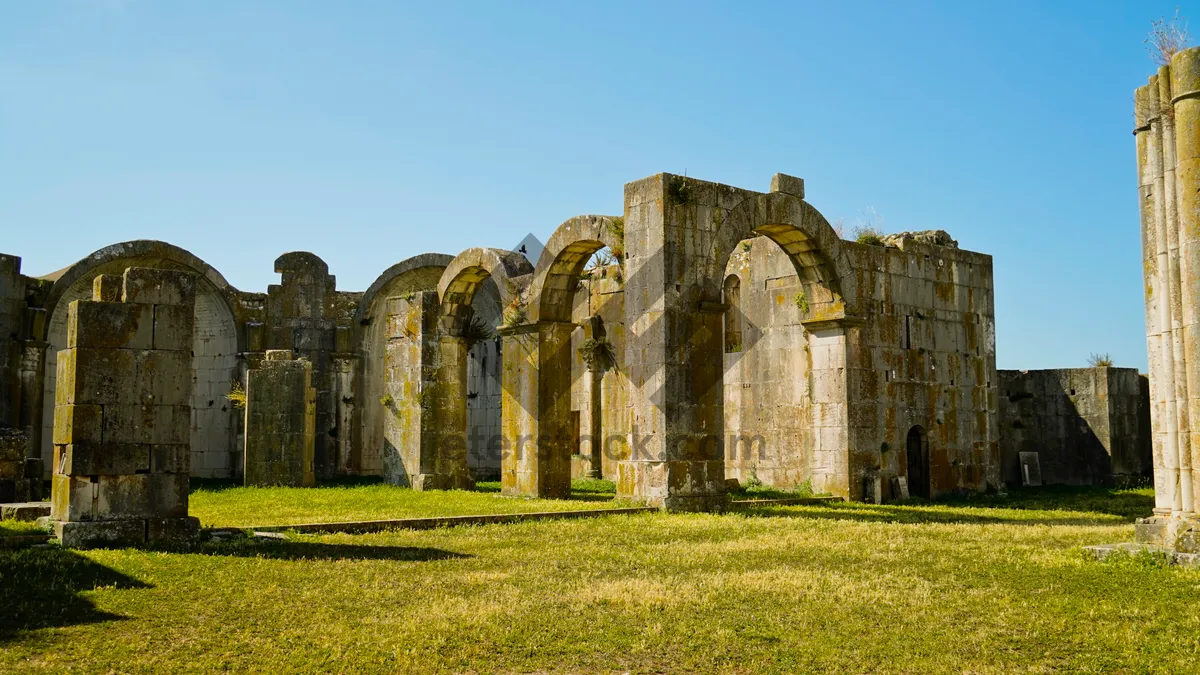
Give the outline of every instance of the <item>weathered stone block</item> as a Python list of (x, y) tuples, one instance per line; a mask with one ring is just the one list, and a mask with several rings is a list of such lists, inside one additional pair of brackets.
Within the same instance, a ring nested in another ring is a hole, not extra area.
[(148, 445), (150, 454), (150, 471), (157, 473), (175, 473), (188, 475), (190, 470), (191, 454), (191, 447), (186, 444), (177, 444), (173, 445)]
[(136, 366), (137, 352), (124, 349), (86, 348), (72, 348), (59, 352), (55, 396), (57, 405), (84, 404), (128, 404), (137, 402), (137, 370)]
[(51, 476), (52, 483), (51, 498), (51, 518), (57, 521), (81, 521), (94, 519), (94, 502), (99, 484), (88, 477), (78, 477), (56, 473)]
[(121, 302), (123, 291), (123, 280), (121, 276), (103, 274), (96, 277), (93, 281), (93, 291), (92, 300), (96, 301), (109, 303), (114, 302)]
[(153, 347), (154, 319), (152, 306), (117, 302), (75, 301), (68, 306), (67, 348), (86, 347), (100, 348), (149, 349)]
[[(173, 351), (155, 350), (139, 352), (135, 360), (137, 369), (136, 388), (137, 399), (133, 402), (149, 405), (190, 405), (192, 393), (192, 356), (189, 346), (189, 351)], [(172, 309), (188, 309), (171, 306)]]
[(199, 532), (200, 526), (199, 520), (194, 517), (178, 517), (174, 518), (146, 518), (146, 536), (147, 542), (164, 543), (174, 543), (187, 541), (195, 538)]
[(169, 350), (189, 352), (193, 349), (194, 334), (195, 328), (194, 307), (190, 305), (176, 305), (161, 304), (153, 306), (154, 324), (153, 348), (157, 350)]
[(150, 446), (145, 445), (110, 443), (99, 444), (72, 444), (55, 446), (54, 469), (56, 473), (79, 476), (134, 474), (151, 470)]
[(101, 406), (92, 404), (71, 404), (55, 406), (53, 442), (56, 446), (74, 443), (101, 443), (103, 439), (103, 419)]
[(140, 546), (146, 542), (146, 519), (131, 519), (100, 522), (57, 521), (53, 523), (55, 532), (62, 546), (69, 548), (80, 548), (119, 547)]
[(195, 305), (195, 276), (190, 273), (173, 270), (135, 267), (126, 270), (123, 277), (123, 301), (127, 303), (140, 303), (156, 305)]
[(187, 516), (189, 478), (186, 474), (146, 474), (103, 476), (98, 477), (99, 487), (95, 501), (94, 518), (98, 520), (121, 519), (132, 517), (145, 517), (178, 518)]
[(102, 439), (109, 443), (157, 444), (181, 444), (189, 442), (190, 434), (191, 409), (189, 405), (111, 405), (104, 407)]

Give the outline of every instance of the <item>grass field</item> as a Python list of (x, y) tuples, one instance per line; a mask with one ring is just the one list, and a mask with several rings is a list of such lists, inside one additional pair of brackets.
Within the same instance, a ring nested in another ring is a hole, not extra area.
[(1084, 490), (1035, 491), (949, 503), (876, 506), (849, 504), (759, 508), (722, 515), (645, 515), (356, 535), (296, 536), (290, 542), (211, 542), (176, 551), (118, 550), (71, 552), (55, 547), (0, 552), (0, 672), (178, 672), (182, 671), (323, 672), (822, 672), (897, 673), (1199, 672), (1200, 661), (1200, 572), (1166, 567), (1150, 556), (1100, 564), (1084, 558), (1080, 546), (1131, 539), (1133, 518), (1150, 512), (1151, 491)]
[(189, 498), (189, 513), (199, 518), (204, 527), (256, 526), (448, 516), (597, 509), (629, 505), (614, 501), (605, 481), (575, 482), (573, 498), (565, 500), (513, 498), (501, 496), (499, 483), (480, 483), (477, 491), (435, 491), (421, 492), (393, 487), (378, 481), (350, 481), (305, 489), (289, 488), (243, 487), (228, 482), (196, 481)]

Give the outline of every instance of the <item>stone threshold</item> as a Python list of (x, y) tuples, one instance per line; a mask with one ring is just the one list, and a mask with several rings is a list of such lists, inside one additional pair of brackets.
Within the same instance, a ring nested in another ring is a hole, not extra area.
[(1200, 567), (1200, 554), (1177, 552), (1153, 545), (1129, 542), (1116, 544), (1091, 546), (1084, 547), (1085, 553), (1092, 556), (1097, 560), (1104, 560), (1117, 555), (1125, 555), (1132, 556), (1144, 552), (1165, 555), (1171, 564), (1183, 567)]
[(756, 506), (785, 505), (809, 505), (833, 502), (842, 502), (844, 498), (833, 496), (820, 496), (816, 497), (806, 497), (771, 499), (732, 500), (729, 504), (731, 507), (736, 506)]
[(563, 519), (573, 519), (636, 513), (655, 512), (661, 509), (646, 506), (605, 509), (499, 514), (429, 517), (382, 520), (240, 527), (236, 528), (206, 528), (206, 531), (214, 533), (234, 530), (260, 532), (340, 533), (365, 533), (396, 529), (423, 530), (446, 527)]
[(11, 519), (21, 521), (34, 521), (41, 517), (50, 516), (50, 502), (33, 502), (0, 504), (0, 519), (7, 520)]

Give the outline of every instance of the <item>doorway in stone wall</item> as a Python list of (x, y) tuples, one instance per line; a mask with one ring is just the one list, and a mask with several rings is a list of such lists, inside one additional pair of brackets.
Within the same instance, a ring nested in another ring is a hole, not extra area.
[(926, 432), (919, 424), (912, 427), (908, 433), (906, 441), (906, 459), (908, 486), (911, 495), (928, 499), (930, 495), (930, 484), (929, 455)]

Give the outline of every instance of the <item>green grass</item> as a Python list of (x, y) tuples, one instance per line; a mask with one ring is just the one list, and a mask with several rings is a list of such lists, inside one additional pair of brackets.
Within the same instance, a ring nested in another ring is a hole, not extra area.
[(37, 526), (36, 522), (26, 521), (19, 521), (11, 519), (0, 520), (0, 537), (34, 535), (47, 533), (47, 531)]
[[(875, 506), (842, 503), (747, 509), (724, 515), (644, 514), (604, 518), (352, 535), (298, 536), (287, 542), (205, 543), (174, 552), (125, 550), (71, 552), (55, 547), (0, 552), (0, 671), (6, 672), (419, 672), (814, 672), (899, 673), (1198, 672), (1200, 656), (1200, 572), (1166, 567), (1150, 556), (1100, 564), (1081, 555), (1082, 545), (1130, 540), (1133, 518), (1150, 513), (1150, 491), (1052, 490), (946, 503)], [(364, 494), (350, 488), (337, 493), (354, 500)]]
[(239, 527), (426, 517), (596, 509), (628, 505), (612, 500), (613, 495), (596, 492), (588, 482), (580, 483), (580, 490), (569, 500), (530, 499), (500, 496), (498, 483), (480, 483), (477, 491), (452, 490), (419, 492), (389, 485), (378, 481), (350, 480), (308, 488), (266, 487), (243, 487), (229, 482), (195, 481), (189, 497), (190, 514), (198, 517), (204, 527)]

